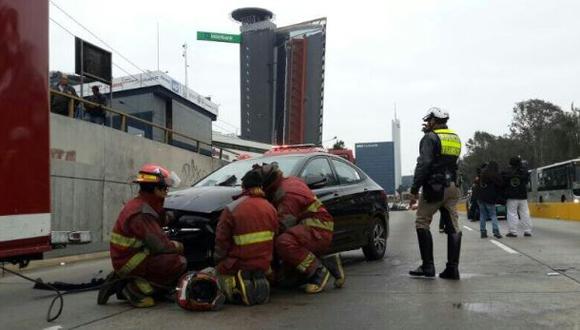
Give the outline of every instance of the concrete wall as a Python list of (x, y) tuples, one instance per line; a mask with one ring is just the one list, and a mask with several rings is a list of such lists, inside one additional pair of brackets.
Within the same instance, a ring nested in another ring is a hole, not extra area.
[[(124, 203), (134, 196), (138, 189), (129, 183), (142, 164), (149, 162), (158, 163), (176, 172), (182, 180), (182, 187), (188, 186), (208, 173), (222, 165), (221, 161), (185, 150), (102, 126), (57, 115), (51, 113), (51, 188), (52, 210), (52, 230), (90, 230), (93, 235), (94, 247), (105, 247), (110, 235), (110, 231)], [(87, 251), (100, 249), (84, 247)]]

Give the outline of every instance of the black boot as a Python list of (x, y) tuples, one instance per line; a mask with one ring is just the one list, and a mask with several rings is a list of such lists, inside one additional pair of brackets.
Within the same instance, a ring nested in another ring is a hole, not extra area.
[(481, 238), (483, 239), (488, 237), (487, 232), (488, 231), (483, 230), (485, 231), (481, 231)]
[(118, 277), (118, 276), (113, 270), (106, 278), (104, 282), (99, 289), (97, 302), (100, 306), (106, 304), (112, 294), (116, 294), (118, 299), (124, 299), (124, 297), (121, 293), (121, 291), (125, 285), (126, 281)]
[(448, 261), (446, 265), (446, 269), (438, 276), (443, 279), (459, 280), (460, 276), (458, 268), (460, 254), (462, 233), (448, 234), (447, 249), (448, 257)]
[(422, 261), (422, 265), (416, 269), (408, 272), (412, 276), (416, 276), (435, 277), (435, 269), (433, 259), (433, 245), (431, 233), (428, 229), (417, 229), (417, 234)]

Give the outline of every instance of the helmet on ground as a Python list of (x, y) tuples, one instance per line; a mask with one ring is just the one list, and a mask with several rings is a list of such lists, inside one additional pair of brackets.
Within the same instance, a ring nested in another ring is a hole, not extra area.
[(431, 119), (432, 118), (443, 119), (441, 120), (449, 119), (449, 114), (447, 111), (437, 107), (433, 107), (429, 108), (426, 114), (423, 118), (423, 121), (427, 121)]
[(223, 307), (226, 298), (221, 288), (215, 269), (211, 268), (207, 268), (200, 271), (195, 271), (189, 272), (182, 276), (178, 282), (176, 293), (176, 300), (178, 305), (184, 309), (194, 311), (209, 311), (218, 310)]
[(134, 183), (147, 184), (147, 183), (170, 187), (174, 187), (179, 185), (181, 181), (175, 172), (171, 172), (165, 168), (161, 166), (156, 164), (149, 163), (142, 166), (139, 171), (136, 178), (135, 177)]

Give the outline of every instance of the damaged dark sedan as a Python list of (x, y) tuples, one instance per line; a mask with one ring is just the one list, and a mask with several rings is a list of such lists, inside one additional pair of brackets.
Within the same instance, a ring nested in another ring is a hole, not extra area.
[(334, 218), (335, 226), (332, 250), (328, 253), (352, 250), (361, 248), (367, 260), (382, 259), (386, 251), (389, 225), (388, 205), (384, 190), (362, 171), (351, 163), (339, 157), (323, 152), (285, 152), (281, 151), (262, 157), (233, 162), (213, 172), (189, 188), (171, 193), (166, 200), (165, 205), (166, 209), (173, 214), (175, 219), (167, 229), (170, 239), (182, 242), (185, 247), (185, 255), (191, 268), (197, 268), (212, 264), (216, 225), (222, 210), (237, 195), (241, 193), (241, 178), (254, 164), (277, 162), (285, 176), (297, 176), (303, 179), (313, 190)]

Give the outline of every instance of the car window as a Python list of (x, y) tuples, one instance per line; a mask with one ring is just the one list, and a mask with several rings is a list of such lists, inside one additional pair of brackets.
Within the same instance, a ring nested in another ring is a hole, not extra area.
[(327, 159), (323, 157), (319, 157), (312, 160), (307, 164), (302, 173), (301, 177), (305, 178), (309, 176), (314, 176), (321, 175), (327, 179), (326, 186), (336, 185), (338, 183), (336, 178), (330, 166)]
[(357, 182), (361, 180), (361, 178), (357, 170), (346, 163), (341, 161), (335, 160), (333, 159), (332, 161), (341, 184), (346, 184), (353, 183)]
[(251, 170), (253, 164), (257, 164), (277, 162), (280, 169), (286, 175), (291, 175), (295, 166), (304, 157), (296, 155), (297, 156), (280, 156), (264, 157), (252, 159), (237, 161), (224, 166), (209, 175), (194, 185), (195, 187), (206, 186), (214, 186), (218, 185), (235, 186), (241, 185), (241, 179), (247, 171)]

